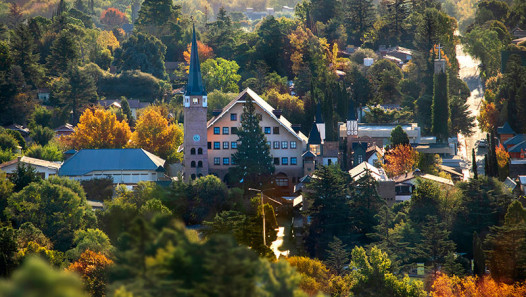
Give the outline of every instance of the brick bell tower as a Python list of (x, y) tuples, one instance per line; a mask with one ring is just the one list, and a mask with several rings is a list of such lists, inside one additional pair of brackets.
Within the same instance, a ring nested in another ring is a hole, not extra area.
[(197, 45), (195, 29), (195, 25), (193, 25), (193, 32), (188, 82), (184, 98), (184, 141), (183, 145), (184, 151), (184, 180), (189, 181), (199, 177), (208, 175), (209, 166), (208, 165), (207, 138), (207, 94), (204, 87), (201, 74)]

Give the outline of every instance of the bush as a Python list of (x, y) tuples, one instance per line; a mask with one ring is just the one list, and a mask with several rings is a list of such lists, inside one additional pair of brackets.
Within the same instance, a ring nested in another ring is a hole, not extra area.
[(0, 149), (4, 150), (8, 150), (12, 152), (16, 151), (19, 145), (16, 139), (10, 133), (5, 130), (4, 131), (0, 131)]
[(26, 145), (26, 143), (25, 139), (24, 139), (19, 131), (11, 130), (7, 129), (6, 132), (12, 136), (17, 140), (19, 146), (23, 149), (25, 149)]
[(163, 88), (160, 80), (152, 75), (135, 70), (133, 71), (125, 71), (117, 75), (108, 75), (100, 78), (98, 85), (98, 94), (101, 96), (105, 96), (111, 98), (123, 97), (141, 99), (151, 101), (161, 98), (163, 94)]
[(42, 145), (43, 146), (47, 145), (50, 140), (55, 136), (55, 132), (51, 128), (45, 127), (38, 125), (32, 129), (30, 135), (33, 140), (34, 141), (38, 144)]
[(15, 156), (10, 150), (6, 150), (0, 149), (0, 164), (6, 162), (7, 162), (15, 158)]
[(100, 201), (111, 200), (113, 193), (113, 180), (110, 176), (105, 178), (100, 178), (88, 180), (81, 181), (81, 185), (86, 193), (87, 200)]
[(51, 161), (62, 161), (63, 159), (63, 155), (61, 151), (57, 145), (53, 143), (50, 143), (43, 147), (42, 146), (37, 144), (33, 144), (25, 153), (26, 156), (34, 158), (46, 160)]

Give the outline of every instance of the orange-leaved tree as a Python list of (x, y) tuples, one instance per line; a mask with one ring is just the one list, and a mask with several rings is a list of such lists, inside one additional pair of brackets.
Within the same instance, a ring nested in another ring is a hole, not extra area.
[[(214, 57), (213, 49), (200, 41), (197, 41), (197, 45), (198, 49), (199, 59), (201, 63), (209, 59)], [(187, 49), (183, 54), (184, 58), (187, 64), (191, 63), (190, 62), (191, 52), (191, 44), (187, 44)]]
[(499, 178), (501, 181), (505, 180), (508, 175), (509, 171), (508, 169), (510, 157), (509, 153), (506, 151), (502, 144), (499, 144), (495, 149), (495, 151), (497, 159)]
[(477, 119), (479, 123), (479, 127), (484, 131), (489, 133), (493, 131), (496, 127), (498, 123), (499, 113), (494, 103), (492, 102), (488, 102), (484, 100), (483, 105), (480, 111), (480, 113)]
[(126, 146), (131, 136), (131, 131), (127, 121), (118, 121), (116, 115), (107, 110), (99, 109), (92, 110), (90, 109), (86, 109), (80, 118), (79, 124), (75, 128), (75, 132), (69, 136), (62, 138), (66, 146), (79, 150), (80, 149), (122, 148)]
[(403, 145), (399, 145), (392, 149), (387, 152), (384, 157), (385, 163), (383, 166), (387, 174), (391, 177), (400, 175), (406, 173), (412, 172), (414, 166), (418, 157), (418, 153), (410, 145), (407, 144)]
[(124, 24), (128, 24), (128, 19), (125, 13), (121, 12), (120, 10), (116, 8), (110, 7), (103, 11), (100, 18), (101, 22), (102, 23), (108, 26), (110, 29), (114, 27), (118, 27)]
[(490, 297), (513, 296), (526, 296), (526, 284), (522, 283), (510, 284), (512, 285), (497, 282), (489, 276), (485, 276), (480, 279), (476, 277), (469, 276), (462, 278), (439, 273), (433, 283), (431, 291), (431, 296), (436, 297), (471, 296), (469, 297)]
[(86, 250), (77, 261), (71, 264), (68, 268), (69, 271), (77, 272), (82, 278), (85, 287), (92, 297), (99, 297), (105, 296), (107, 278), (106, 273), (108, 266), (112, 265), (113, 261), (109, 259), (101, 253), (97, 253), (90, 250)]
[(182, 156), (177, 152), (177, 148), (182, 144), (183, 138), (183, 132), (179, 125), (171, 123), (154, 108), (148, 108), (141, 113), (136, 123), (135, 130), (132, 135), (130, 146), (144, 149), (170, 161), (180, 160)]

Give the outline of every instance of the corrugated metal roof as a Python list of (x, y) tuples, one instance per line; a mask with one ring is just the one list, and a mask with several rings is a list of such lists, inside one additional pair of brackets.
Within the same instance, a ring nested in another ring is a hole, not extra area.
[(526, 141), (523, 141), (519, 143), (510, 148), (508, 151), (509, 152), (519, 153), (526, 149)]
[(515, 145), (520, 143), (524, 141), (526, 141), (526, 134), (519, 134), (515, 136), (511, 138), (510, 138), (503, 143), (506, 146)]
[(155, 170), (160, 167), (164, 166), (165, 160), (142, 149), (82, 149), (65, 162), (59, 170), (59, 176), (73, 176), (84, 175), (94, 171), (107, 171), (124, 170), (128, 171), (137, 170)]
[(499, 135), (502, 134), (516, 134), (514, 130), (511, 127), (507, 121), (503, 126), (499, 127), (498, 126), (497, 132)]

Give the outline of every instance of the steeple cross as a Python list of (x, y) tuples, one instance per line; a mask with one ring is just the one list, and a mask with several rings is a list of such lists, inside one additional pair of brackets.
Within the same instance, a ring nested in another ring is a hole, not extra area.
[(441, 47), (440, 42), (438, 46), (437, 45), (438, 54), (438, 58), (440, 61), (441, 57), (441, 49), (443, 49), (443, 47)]

